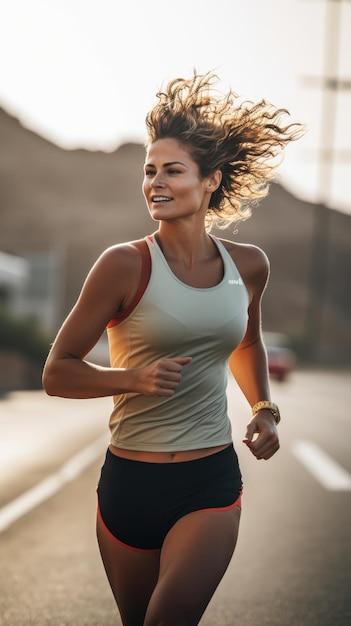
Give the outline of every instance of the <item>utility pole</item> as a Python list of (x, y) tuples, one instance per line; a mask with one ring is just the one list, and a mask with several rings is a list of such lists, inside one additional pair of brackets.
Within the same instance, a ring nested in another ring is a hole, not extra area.
[(324, 59), (324, 77), (305, 77), (303, 82), (309, 86), (322, 88), (321, 143), (319, 150), (318, 169), (318, 191), (320, 205), (315, 206), (314, 227), (312, 241), (309, 298), (307, 311), (305, 345), (307, 359), (311, 362), (318, 361), (326, 293), (329, 263), (329, 246), (331, 209), (327, 206), (329, 202), (333, 179), (333, 169), (337, 155), (334, 143), (336, 126), (337, 110), (337, 98), (339, 91), (351, 89), (351, 80), (339, 79), (339, 47), (342, 3), (350, 0), (323, 0), (327, 2)]

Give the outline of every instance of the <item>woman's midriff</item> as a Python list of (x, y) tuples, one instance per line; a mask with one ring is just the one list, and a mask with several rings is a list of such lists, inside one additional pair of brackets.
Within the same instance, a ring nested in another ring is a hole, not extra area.
[(153, 463), (163, 463), (178, 462), (194, 460), (208, 456), (227, 448), (230, 444), (226, 444), (209, 448), (193, 450), (170, 452), (157, 452), (139, 451), (123, 449), (110, 444), (109, 447), (110, 451), (117, 456), (132, 460)]

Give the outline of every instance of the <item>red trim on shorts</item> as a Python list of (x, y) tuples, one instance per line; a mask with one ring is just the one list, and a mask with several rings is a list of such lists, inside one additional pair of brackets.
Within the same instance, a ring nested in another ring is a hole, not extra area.
[(242, 506), (241, 502), (242, 498), (242, 490), (240, 494), (233, 504), (229, 505), (225, 507), (216, 507), (218, 508), (211, 507), (203, 509), (197, 509), (189, 513), (189, 514), (201, 512), (210, 512), (212, 511), (217, 512), (231, 510), (235, 508), (240, 508), (238, 509), (242, 510)]
[(114, 316), (107, 325), (108, 329), (120, 323), (130, 315), (141, 299), (145, 291), (149, 281), (151, 273), (151, 258), (149, 249), (146, 241), (140, 241), (137, 246), (142, 258), (142, 265), (140, 278), (138, 288), (133, 302), (125, 309), (121, 311), (117, 311)]
[[(109, 530), (104, 521), (101, 514), (99, 503), (97, 500), (97, 515), (103, 527), (104, 531), (108, 534), (111, 539), (123, 547), (129, 550), (136, 552), (149, 553), (159, 551), (162, 549), (160, 548), (149, 548), (151, 549), (138, 548), (125, 543), (120, 540)], [(181, 519), (187, 515), (202, 512), (215, 512), (226, 511), (231, 510), (235, 508), (242, 510), (241, 499), (242, 501), (242, 490), (240, 494), (233, 504), (223, 507), (201, 509), (197, 509), (188, 513), (178, 519)]]

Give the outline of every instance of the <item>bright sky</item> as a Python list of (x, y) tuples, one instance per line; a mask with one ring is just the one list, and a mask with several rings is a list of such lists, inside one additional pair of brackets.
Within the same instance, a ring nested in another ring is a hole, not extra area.
[[(338, 59), (328, 54), (329, 73), (351, 83), (351, 2), (347, 0), (217, 0), (177, 0), (172, 3), (158, 0), (0, 0), (0, 106), (20, 119), (23, 124), (66, 149), (79, 147), (112, 151), (125, 141), (143, 142), (145, 137), (144, 116), (155, 100), (155, 94), (164, 81), (177, 76), (190, 77), (194, 67), (203, 72), (214, 69), (221, 79), (218, 88), (225, 90), (230, 87), (241, 96), (251, 100), (265, 99), (290, 110), (291, 118), (308, 124), (308, 132), (304, 138), (287, 148), (284, 162), (280, 169), (281, 181), (291, 192), (306, 200), (325, 201), (328, 205), (351, 213), (350, 179), (351, 175), (351, 89), (341, 91), (330, 99), (331, 109), (323, 115), (323, 89), (304, 82), (306, 77), (320, 77), (325, 70), (326, 24), (331, 32), (339, 22), (339, 34), (332, 48)], [(320, 147), (338, 149), (333, 166), (320, 167)]]

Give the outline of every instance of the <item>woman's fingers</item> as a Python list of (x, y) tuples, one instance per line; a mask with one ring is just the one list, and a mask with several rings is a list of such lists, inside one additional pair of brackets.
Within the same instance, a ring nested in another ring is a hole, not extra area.
[(182, 377), (182, 371), (184, 366), (191, 362), (192, 358), (190, 357), (179, 357), (171, 359), (161, 359), (154, 362), (149, 366), (140, 370), (142, 379), (142, 384), (143, 388), (142, 392), (144, 395), (155, 396), (172, 396), (178, 387)]

